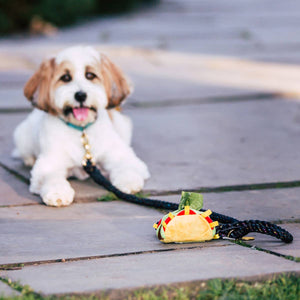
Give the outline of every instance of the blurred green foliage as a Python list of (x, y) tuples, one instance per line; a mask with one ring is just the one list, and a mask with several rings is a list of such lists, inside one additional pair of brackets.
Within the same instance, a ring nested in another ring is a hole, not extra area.
[(68, 25), (83, 17), (115, 13), (120, 13), (131, 10), (141, 4), (157, 2), (160, 0), (0, 0), (0, 34), (5, 34), (17, 31), (22, 31), (27, 30), (33, 17), (37, 16), (43, 20), (51, 23), (56, 26), (63, 26)]
[(96, 8), (99, 14), (100, 13), (118, 13), (130, 10), (137, 6), (138, 4), (143, 3), (148, 3), (159, 2), (156, 0), (115, 0), (117, 1), (109, 0), (96, 0)]

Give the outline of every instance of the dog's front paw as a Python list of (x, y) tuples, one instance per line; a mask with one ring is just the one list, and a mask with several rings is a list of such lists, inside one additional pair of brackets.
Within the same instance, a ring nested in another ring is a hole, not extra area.
[(113, 185), (114, 185), (123, 192), (128, 193), (134, 193), (138, 192), (143, 189), (144, 183), (144, 179), (142, 175), (134, 171), (122, 171), (110, 177), (110, 179)]
[(62, 184), (60, 185), (56, 185), (49, 188), (47, 187), (43, 187), (42, 190), (41, 196), (44, 203), (49, 206), (54, 206), (58, 207), (62, 206), (66, 206), (70, 205), (73, 201), (75, 192), (74, 191), (69, 185), (70, 184)]

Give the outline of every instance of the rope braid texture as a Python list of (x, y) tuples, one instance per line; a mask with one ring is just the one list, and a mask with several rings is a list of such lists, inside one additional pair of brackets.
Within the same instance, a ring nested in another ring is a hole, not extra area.
[[(293, 240), (293, 236), (287, 231), (279, 226), (276, 225), (269, 222), (256, 220), (250, 220), (240, 221), (234, 218), (214, 212), (212, 212), (211, 219), (218, 221), (220, 225), (217, 228), (217, 232), (221, 238), (226, 238), (239, 239), (251, 232), (255, 232), (272, 236), (286, 243), (291, 243)], [(98, 168), (96, 168), (91, 160), (88, 158), (83, 166), (84, 169), (96, 183), (102, 186), (109, 191), (115, 194), (118, 198), (128, 202), (151, 207), (163, 209), (170, 211), (178, 209), (178, 204), (170, 202), (159, 200), (140, 197), (122, 192), (110, 183), (110, 181), (103, 176)], [(201, 209), (201, 211), (205, 211), (205, 209)]]

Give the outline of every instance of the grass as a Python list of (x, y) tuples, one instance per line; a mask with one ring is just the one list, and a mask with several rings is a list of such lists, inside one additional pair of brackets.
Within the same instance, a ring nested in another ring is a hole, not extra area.
[(17, 291), (22, 295), (18, 297), (5, 297), (1, 295), (1, 291), (0, 294), (0, 300), (5, 299), (23, 299), (23, 298), (27, 300), (35, 300), (42, 299), (41, 296), (33, 291), (30, 286), (26, 285), (21, 285), (21, 284), (17, 282), (11, 281), (11, 279), (0, 277), (0, 281), (8, 285), (13, 289)]
[(118, 200), (118, 199), (114, 193), (110, 192), (102, 196), (97, 198), (97, 201), (103, 202), (112, 201)]
[[(102, 196), (97, 198), (97, 201), (103, 202), (119, 200), (119, 199), (114, 193), (110, 192), (108, 192), (108, 193)], [(140, 198), (146, 198), (150, 196), (151, 195), (146, 193), (140, 192), (139, 192), (134, 195)]]
[(1, 265), (0, 266), (0, 271), (3, 270), (8, 270), (6, 271), (13, 270), (18, 270), (23, 268), (24, 266), (24, 264), (20, 263), (15, 263), (17, 264)]
[(220, 299), (237, 300), (271, 299), (274, 300), (296, 300), (300, 299), (300, 278), (295, 274), (282, 274), (276, 276), (269, 280), (249, 282), (248, 281), (215, 279), (204, 282), (197, 282), (189, 283), (132, 290), (113, 290), (105, 293), (94, 295), (80, 295), (58, 296), (51, 296), (45, 297), (32, 291), (30, 287), (21, 285), (10, 281), (9, 279), (1, 278), (0, 279), (23, 294), (19, 297), (0, 297), (1, 300), (23, 299), (26, 300), (75, 300), (80, 299), (84, 300), (105, 299), (155, 300), (166, 300), (170, 299), (185, 300), (193, 299), (202, 300), (222, 300)]
[(179, 288), (174, 286), (170, 287), (165, 287), (155, 290), (139, 290), (128, 296), (126, 299), (149, 300), (156, 299), (165, 300), (170, 299), (187, 300), (191, 299), (204, 300), (218, 300), (216, 299), (241, 300), (264, 299), (281, 300), (285, 299), (290, 300), (296, 300), (300, 299), (300, 278), (294, 275), (282, 275), (273, 279), (262, 282), (250, 282), (234, 280), (227, 280), (215, 279), (207, 281), (207, 282), (188, 284)]

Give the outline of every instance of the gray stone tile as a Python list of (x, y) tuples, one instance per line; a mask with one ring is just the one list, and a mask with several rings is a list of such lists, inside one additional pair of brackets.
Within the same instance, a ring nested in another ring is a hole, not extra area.
[(1, 129), (0, 136), (0, 141), (1, 145), (0, 150), (1, 161), (7, 159), (11, 156), (11, 154), (13, 147), (13, 132), (17, 125), (23, 120), (24, 120), (27, 115), (27, 112), (26, 114), (20, 113), (16, 114), (6, 113), (1, 113), (0, 116), (0, 125)]
[[(300, 220), (300, 211), (299, 200), (300, 188), (285, 188), (283, 189), (253, 190), (254, 191), (238, 191), (218, 193), (203, 193), (204, 204), (204, 208), (226, 215), (233, 217), (240, 220), (246, 220), (255, 219), (268, 221), (272, 222), (282, 220)], [(179, 203), (181, 197), (179, 193), (178, 195), (166, 196), (156, 196), (156, 198), (175, 203)]]
[(29, 101), (23, 96), (23, 92), (22, 88), (18, 88), (14, 89), (0, 89), (0, 112), (6, 111), (9, 110), (9, 111), (20, 110), (20, 109), (29, 111), (33, 108), (32, 107)]
[[(0, 255), (0, 264), (17, 263), (35, 261), (84, 257), (131, 253), (133, 252), (183, 248), (188, 244), (178, 245), (165, 245), (158, 240), (152, 225), (164, 215), (160, 212), (152, 209), (117, 201), (112, 202), (106, 202), (79, 204), (74, 204), (65, 208), (56, 208), (39, 205), (4, 208), (0, 208), (0, 217), (1, 231), (0, 242), (1, 246)], [(189, 244), (200, 248), (220, 246), (229, 243), (226, 241), (212, 241), (207, 243)]]
[(82, 261), (26, 267), (18, 271), (6, 271), (5, 275), (24, 284), (29, 284), (34, 290), (42, 292), (46, 294), (80, 292), (93, 292), (107, 289), (126, 288), (130, 288), (190, 281), (211, 279), (212, 278), (246, 277), (253, 276), (258, 277), (278, 272), (300, 271), (300, 265), (296, 263), (271, 255), (235, 245), (225, 247), (209, 248), (166, 252), (117, 257), (106, 258), (88, 261)]
[(17, 159), (11, 157), (9, 152), (8, 156), (7, 154), (4, 154), (0, 155), (0, 161), (3, 166), (8, 168), (10, 171), (14, 172), (21, 177), (23, 177), (20, 179), (21, 181), (29, 183), (30, 175), (30, 167), (25, 166), (21, 160)]
[(1, 280), (0, 283), (0, 298), (3, 297), (14, 297), (22, 295), (18, 292), (19, 291), (14, 290), (9, 286), (3, 282)]
[(246, 242), (250, 245), (273, 251), (281, 254), (300, 258), (300, 224), (298, 223), (291, 223), (289, 224), (281, 224), (280, 226), (287, 230), (288, 231), (292, 234), (294, 238), (293, 242), (289, 244), (285, 244), (275, 239), (268, 236), (257, 234), (249, 234), (249, 236), (251, 236), (255, 238), (255, 240)]
[(0, 187), (1, 193), (0, 202), (0, 206), (22, 205), (31, 204), (41, 203), (40, 198), (36, 196), (31, 194), (28, 189), (28, 185), (5, 170), (0, 167)]
[(171, 79), (166, 76), (158, 75), (159, 71), (152, 75), (148, 73), (147, 75), (144, 74), (142, 69), (138, 71), (130, 71), (128, 73), (134, 85), (134, 91), (130, 98), (125, 102), (129, 104), (127, 106), (140, 104), (141, 105), (145, 105), (145, 103), (150, 106), (165, 104), (184, 104), (187, 102), (193, 100), (196, 104), (204, 100), (223, 99), (231, 99), (231, 97), (250, 96), (264, 92), (260, 90), (251, 90), (239, 88), (233, 88), (222, 86), (196, 83), (183, 78), (177, 79)]
[(224, 103), (150, 109), (143, 109), (128, 110), (127, 113), (132, 117), (134, 126), (133, 141), (133, 147), (141, 158), (148, 164), (152, 176), (145, 186), (145, 190), (163, 191), (205, 187), (298, 180), (300, 176), (300, 172), (297, 163), (300, 159), (299, 151), (300, 107), (299, 103), (277, 100), (260, 101), (238, 103)]
[[(20, 160), (14, 159), (11, 156), (14, 147), (13, 144), (13, 134), (14, 130), (19, 123), (25, 119), (28, 113), (0, 113), (0, 127), (1, 125), (0, 140), (1, 144), (0, 151), (0, 163), (24, 177), (24, 180), (29, 180), (30, 176), (30, 168), (24, 166)], [(17, 189), (18, 184), (16, 181), (16, 187), (12, 185), (13, 181), (9, 181), (13, 189)], [(24, 184), (24, 194), (27, 187)], [(10, 197), (15, 197), (14, 192)], [(22, 194), (23, 192), (23, 186), (22, 188)], [(31, 195), (29, 198), (32, 199)], [(28, 185), (27, 188), (28, 191)]]
[(29, 78), (32, 73), (29, 71), (22, 70), (24, 71), (0, 71), (0, 86), (1, 90), (4, 89), (18, 89), (23, 90), (23, 87)]
[(90, 179), (84, 180), (85, 181), (80, 181), (75, 179), (71, 179), (70, 181), (71, 185), (75, 191), (75, 196), (74, 201), (75, 203), (92, 202), (97, 201), (98, 198), (106, 194), (109, 193), (100, 186), (95, 183)]

